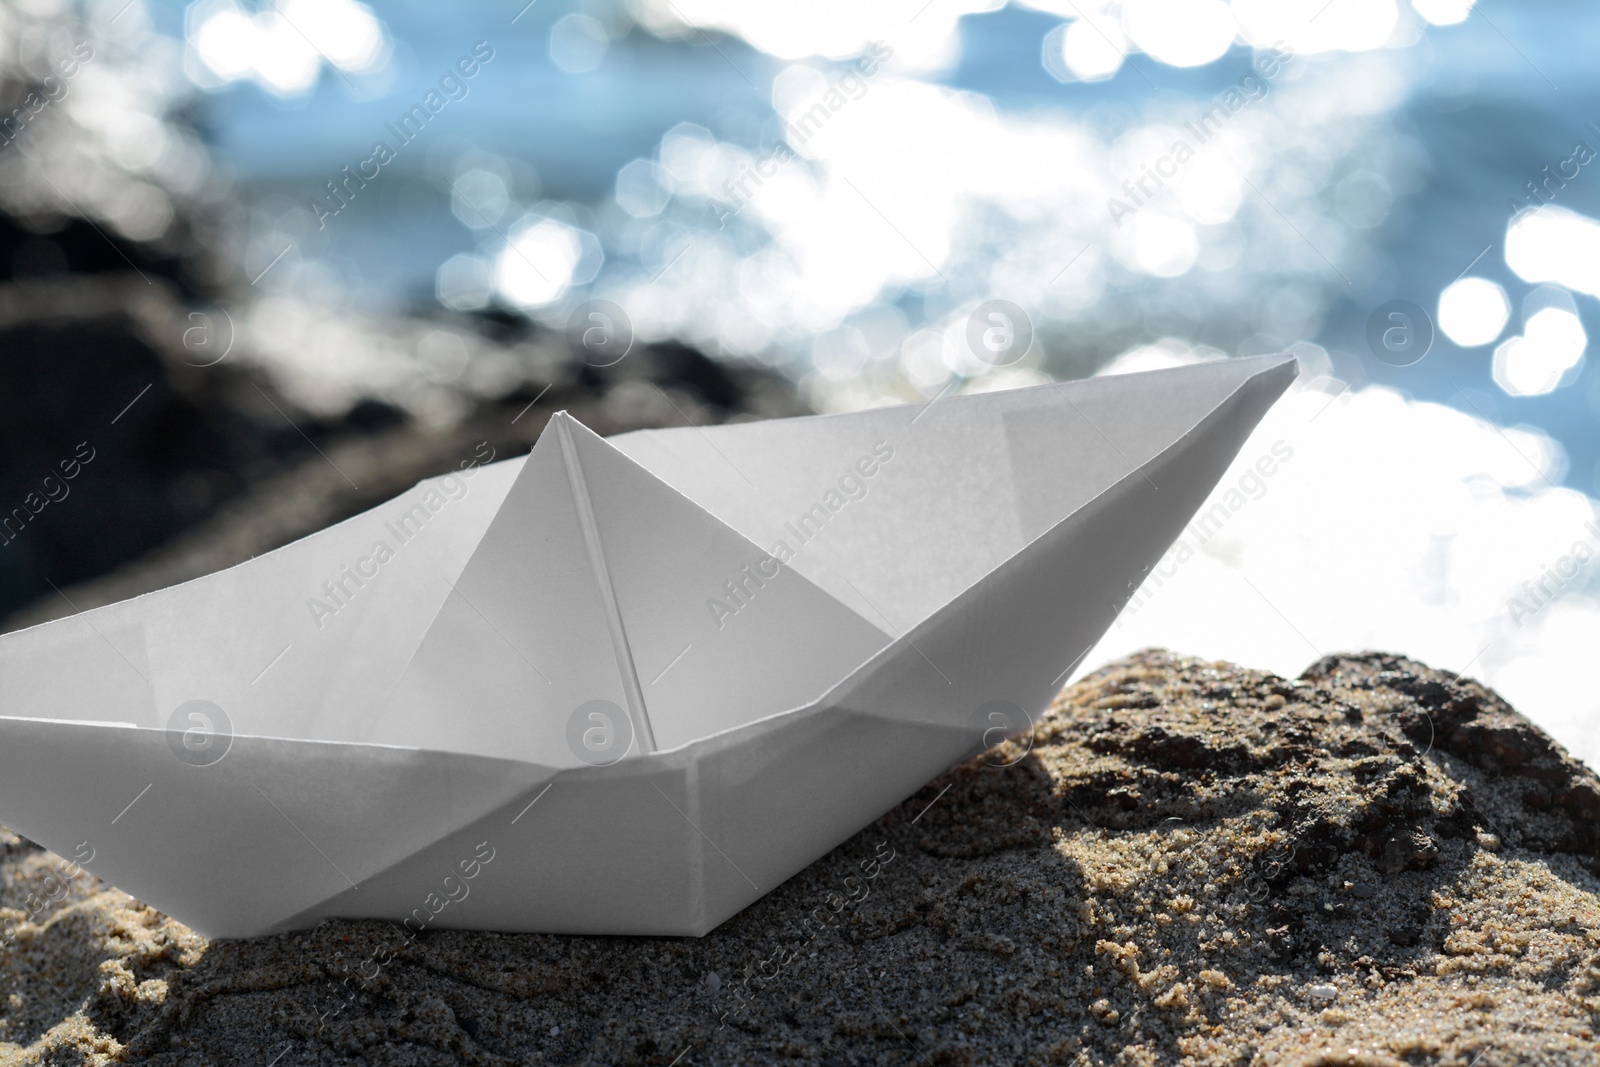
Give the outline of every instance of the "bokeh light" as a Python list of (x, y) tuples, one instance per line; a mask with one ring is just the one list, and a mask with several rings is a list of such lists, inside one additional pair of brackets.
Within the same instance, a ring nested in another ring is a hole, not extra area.
[(595, 70), (604, 58), (609, 45), (609, 37), (603, 24), (588, 15), (573, 12), (560, 18), (551, 29), (549, 49), (552, 61), (561, 69), (570, 74), (580, 74)]
[(1129, 0), (1124, 6), (1124, 20), (1131, 38), (1141, 49), (1160, 62), (1179, 67), (1192, 67), (1212, 62), (1224, 54), (1235, 40), (1235, 22), (1228, 6), (1220, 0)]
[(1066, 74), (1086, 82), (1100, 81), (1112, 77), (1122, 66), (1129, 46), (1119, 22), (1100, 16), (1091, 9), (1082, 16), (1065, 24), (1060, 31), (1046, 38), (1045, 48), (1055, 53), (1047, 57), (1047, 70), (1057, 72), (1056, 61), (1064, 65)]
[(1434, 25), (1444, 26), (1457, 24), (1468, 18), (1474, 6), (1474, 0), (1411, 0), (1412, 5), (1419, 15)]
[(598, 247), (592, 236), (552, 218), (527, 219), (515, 230), (494, 263), (494, 283), (497, 294), (511, 304), (528, 308), (544, 307), (561, 299), (575, 281), (588, 281), (579, 272), (587, 257), (590, 261), (589, 278), (597, 267)]
[(1569, 372), (1578, 366), (1586, 349), (1586, 333), (1576, 313), (1570, 307), (1546, 306), (1527, 316), (1522, 335), (1509, 338), (1494, 349), (1493, 380), (1511, 396), (1534, 396), (1549, 393), (1563, 384)]
[(480, 256), (469, 254), (457, 254), (444, 262), (437, 271), (436, 290), (440, 302), (452, 310), (469, 311), (486, 307), (494, 291), (495, 283), (494, 274), (488, 261)]
[(280, 5), (247, 12), (232, 0), (204, 0), (191, 6), (187, 13), (189, 43), (201, 66), (190, 68), (202, 85), (219, 85), (251, 77), (264, 89), (280, 97), (294, 97), (308, 92), (315, 83), (324, 61), (340, 72), (361, 73), (376, 69), (385, 60), (386, 46), (382, 27), (367, 5), (351, 0), (286, 0)]
[(1468, 276), (1451, 283), (1440, 295), (1438, 306), (1438, 326), (1450, 340), (1464, 348), (1489, 344), (1499, 337), (1509, 319), (1511, 308), (1503, 286), (1484, 278)]
[(1521, 214), (1509, 225), (1505, 238), (1505, 259), (1508, 266), (1523, 280), (1534, 283), (1549, 282), (1593, 296), (1600, 296), (1600, 222), (1578, 213), (1561, 208), (1543, 206)]
[(1232, 0), (1231, 6), (1242, 37), (1258, 47), (1266, 48), (1286, 44), (1297, 54), (1305, 55), (1336, 50), (1358, 52), (1379, 48), (1387, 43), (1399, 20), (1400, 12), (1394, 0), (1302, 0)]

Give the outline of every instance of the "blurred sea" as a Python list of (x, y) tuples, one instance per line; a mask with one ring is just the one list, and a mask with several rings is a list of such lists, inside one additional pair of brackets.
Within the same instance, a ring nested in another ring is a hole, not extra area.
[[(203, 98), (201, 115), (218, 160), (238, 174), (239, 194), (261, 214), (306, 208), (344, 168), (368, 157), (372, 142), (477, 40), (490, 42), (496, 56), (453, 105), (342, 213), (304, 241), (321, 267), (318, 280), (362, 303), (393, 306), (433, 300), (440, 264), (497, 240), (453, 216), (447, 180), (463, 154), (478, 151), (516, 165), (515, 198), (571, 205), (582, 220), (613, 213), (618, 171), (633, 159), (655, 159), (667, 134), (684, 122), (745, 147), (772, 142), (776, 121), (772, 85), (789, 64), (715, 31), (667, 41), (626, 25), (592, 70), (570, 74), (551, 61), (552, 26), (574, 6), (536, 3), (511, 24), (519, 6), (394, 3), (378, 11), (394, 48), (381, 73), (349, 79), (325, 69), (307, 94), (285, 101), (245, 81)], [(1594, 494), (1600, 487), (1600, 388), (1592, 371), (1545, 395), (1509, 398), (1492, 381), (1489, 348), (1460, 349), (1439, 334), (1427, 359), (1398, 368), (1372, 358), (1363, 335), (1372, 310), (1391, 299), (1409, 299), (1432, 313), (1441, 290), (1466, 270), (1505, 286), (1514, 308), (1533, 287), (1508, 270), (1503, 254), (1510, 207), (1545, 165), (1567, 160), (1577, 139), (1600, 148), (1600, 69), (1591, 59), (1600, 42), (1600, 11), (1590, 5), (1545, 1), (1492, 5), (1458, 25), (1418, 29), (1416, 43), (1361, 54), (1325, 53), (1309, 59), (1342, 95), (1377, 94), (1382, 111), (1369, 137), (1323, 147), (1386, 179), (1381, 221), (1361, 231), (1370, 249), (1303, 324), (1303, 337), (1331, 350), (1339, 370), (1504, 423), (1537, 425), (1564, 445), (1568, 461), (1559, 481)], [(956, 58), (918, 80), (980, 95), (1001, 117), (1085, 125), (1110, 140), (1160, 114), (1194, 112), (1249, 70), (1250, 51), (1238, 44), (1214, 63), (1179, 69), (1135, 53), (1108, 81), (1062, 84), (1047, 71), (1040, 52), (1060, 16), (1015, 5), (960, 18)], [(1115, 341), (1130, 344), (1168, 334), (1223, 347), (1236, 328), (1209, 334), (1202, 291), (1196, 308), (1173, 313), (1159, 294), (1142, 303), (1155, 331), (1130, 324)], [(1600, 216), (1600, 169), (1584, 169), (1560, 190), (1555, 204), (1586, 215)], [(156, 27), (181, 37), (185, 4), (161, 2), (151, 12)], [(1063, 215), (1106, 215), (1100, 197), (1042, 205)], [(639, 258), (639, 248), (606, 231), (608, 267)], [(1383, 172), (1397, 153), (1416, 175), (1402, 191)], [(1595, 302), (1580, 299), (1577, 311), (1590, 337), (1600, 325)], [(1059, 159), (1062, 169), (1105, 166), (1079, 155)], [(810, 63), (826, 74), (844, 64)], [(1150, 289), (1175, 287), (1158, 277)]]
[[(221, 203), (218, 246), (231, 258), (239, 366), (262, 373), (297, 408), (335, 425), (368, 400), (435, 429), (462, 417), (461, 382), (505, 404), (532, 372), (489, 335), (531, 323), (561, 331), (591, 300), (610, 300), (642, 344), (784, 374), (814, 409), (839, 410), (1246, 354), (1293, 351), (1302, 380), (1266, 420), (1214, 497), (1226, 520), (1179, 540), (1084, 667), (1150, 643), (1295, 674), (1320, 654), (1383, 647), (1484, 679), (1590, 763), (1600, 762), (1600, 700), (1586, 666), (1600, 635), (1600, 379), (1586, 353), (1600, 326), (1600, 7), (1548, 0), (1050, 0), (817, 0), (585, 0), (473, 4), (109, 0), (90, 5), (160, 109), (175, 103), (200, 131)], [(87, 70), (74, 105), (136, 180), (157, 156), (176, 174), (201, 172), (176, 138), (141, 153), (138, 115), (118, 116)], [(63, 163), (36, 198), (72, 191), (123, 233), (160, 228), (159, 198), (133, 199)], [(1008, 306), (1000, 336), (1032, 338), (1000, 359), (972, 345)], [(1249, 466), (1270, 454), (1276, 474), (1256, 479)]]

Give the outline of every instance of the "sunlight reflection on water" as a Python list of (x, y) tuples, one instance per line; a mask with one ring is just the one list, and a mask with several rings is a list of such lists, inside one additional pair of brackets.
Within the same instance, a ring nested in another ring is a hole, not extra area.
[[(417, 184), (437, 192), (437, 239), (412, 241), (433, 297), (450, 309), (511, 311), (559, 328), (582, 301), (608, 298), (625, 308), (642, 340), (674, 339), (786, 369), (820, 410), (840, 410), (1072, 376), (1287, 349), (1302, 355), (1303, 378), (1263, 424), (1206, 508), (1215, 528), (1186, 534), (1094, 655), (1093, 662), (1151, 643), (1293, 673), (1321, 652), (1383, 647), (1482, 677), (1591, 763), (1600, 762), (1600, 698), (1583, 672), (1600, 635), (1600, 539), (1593, 500), (1567, 487), (1568, 451), (1545, 429), (1489, 422), (1507, 408), (1458, 387), (1459, 411), (1370, 383), (1366, 358), (1313, 346), (1341, 299), (1391, 268), (1385, 228), (1416, 205), (1434, 167), (1404, 106), (1415, 89), (1416, 57), (1436, 35), (1465, 32), (1466, 0), (1032, 1), (1027, 7), (1060, 19), (1023, 50), (1048, 85), (1088, 92), (1128, 83), (1138, 91), (1076, 108), (1030, 107), (951, 84), (964, 50), (963, 17), (998, 9), (991, 0), (808, 5), (727, 0), (643, 0), (527, 15), (521, 27), (541, 26), (540, 58), (586, 88), (613, 76), (644, 37), (701, 46), (772, 60), (770, 78), (703, 49), (706, 68), (765, 80), (763, 112), (680, 117), (651, 130), (597, 188), (561, 191), (500, 140), (441, 137), (401, 158), (361, 206)], [(210, 161), (191, 134), (157, 120), (186, 99), (180, 69), (218, 101), (245, 83), (294, 102), (335, 76), (357, 97), (384, 97), (398, 63), (394, 30), (354, 0), (301, 9), (315, 32), (291, 41), (272, 11), (210, 0), (189, 7), (183, 44), (150, 32), (144, 3), (97, 23), (110, 42), (59, 106), (74, 122), (30, 129), (28, 151), (0, 155), (0, 199), (15, 212), (47, 214), (63, 195), (121, 234), (154, 238), (170, 227), (176, 199), (204, 194)], [(457, 418), (474, 396), (503, 395), (532, 373), (458, 324), (411, 322), (387, 330), (364, 307), (359, 273), (393, 244), (361, 261), (340, 240), (371, 237), (358, 214), (329, 237), (297, 185), (242, 206), (237, 253), (246, 282), (273, 262), (241, 316), (240, 359), (257, 361), (308, 409), (335, 416), (365, 395), (390, 401), (430, 425)], [(1417, 295), (1450, 341), (1419, 367), (1446, 377), (1468, 357), (1490, 367), (1498, 399), (1569, 394), (1586, 365), (1585, 301), (1600, 295), (1600, 223), (1565, 202), (1497, 222), (1477, 243), (1504, 238), (1504, 256), (1457, 263)], [(976, 358), (967, 338), (973, 309), (995, 298), (1019, 304), (1032, 321), (1034, 345), (1007, 366)], [(1216, 68), (1205, 91), (1169, 89), (1162, 67)], [(450, 120), (468, 124), (493, 90), (486, 78)], [(294, 178), (317, 192), (339, 165)]]

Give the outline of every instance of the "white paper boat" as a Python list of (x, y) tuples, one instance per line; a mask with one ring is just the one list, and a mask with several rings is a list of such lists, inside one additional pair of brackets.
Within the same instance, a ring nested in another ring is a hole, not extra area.
[(242, 565), (186, 584), (0, 637), (0, 821), (209, 936), (245, 936), (310, 926), (327, 917), (388, 918), (414, 931), (442, 927), (594, 934), (703, 935), (865, 826), (951, 764), (996, 741), (994, 707), (1038, 714), (1200, 505), (1256, 423), (1296, 373), (1292, 358), (1226, 361), (848, 414), (629, 433), (605, 440), (558, 414), (528, 456), (425, 481), (389, 503)]

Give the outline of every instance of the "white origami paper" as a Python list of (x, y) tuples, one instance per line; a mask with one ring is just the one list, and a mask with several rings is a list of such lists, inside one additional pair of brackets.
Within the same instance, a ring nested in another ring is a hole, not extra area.
[(592, 934), (703, 935), (843, 841), (945, 769), (1041, 711), (1189, 519), (1296, 369), (1291, 358), (1233, 360), (846, 414), (599, 437), (558, 413), (528, 456), (425, 481), (395, 500), (274, 552), (195, 581), (0, 638), (0, 821), (209, 936), (245, 936), (308, 927), (327, 917), (386, 918), (414, 930), (448, 927)]

